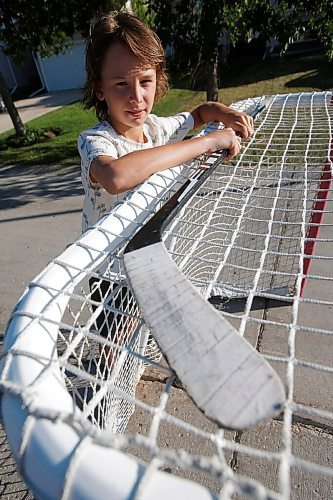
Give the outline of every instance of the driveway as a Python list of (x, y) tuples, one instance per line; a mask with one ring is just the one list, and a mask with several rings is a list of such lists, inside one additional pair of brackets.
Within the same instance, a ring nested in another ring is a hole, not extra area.
[[(78, 166), (62, 169), (57, 166), (51, 167), (15, 167), (0, 167), (0, 246), (1, 250), (0, 283), (0, 353), (2, 349), (3, 336), (10, 314), (26, 286), (51, 260), (62, 252), (64, 248), (79, 236), (81, 225), (81, 209), (83, 201), (83, 194)], [(0, 497), (6, 500), (29, 499), (33, 498), (19, 476), (2, 426), (0, 414)]]
[[(64, 105), (79, 101), (82, 96), (82, 89), (72, 89), (68, 90), (46, 93), (30, 98), (17, 101), (14, 103), (17, 109), (23, 122), (26, 123), (31, 120), (52, 111), (56, 110)], [(7, 131), (13, 128), (13, 125), (8, 112), (0, 113), (0, 133)]]

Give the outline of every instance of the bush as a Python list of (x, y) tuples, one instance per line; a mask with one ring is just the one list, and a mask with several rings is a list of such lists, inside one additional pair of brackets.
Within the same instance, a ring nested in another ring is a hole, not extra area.
[(56, 136), (60, 135), (60, 129), (53, 129), (31, 128), (27, 128), (25, 136), (18, 136), (14, 134), (9, 136), (5, 138), (0, 141), (0, 150), (4, 150), (8, 148), (18, 148), (27, 146), (42, 142)]

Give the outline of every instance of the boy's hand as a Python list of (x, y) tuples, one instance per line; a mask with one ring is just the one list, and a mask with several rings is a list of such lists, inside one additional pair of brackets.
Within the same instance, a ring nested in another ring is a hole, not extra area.
[(230, 127), (237, 132), (240, 132), (242, 140), (248, 140), (252, 135), (254, 131), (254, 125), (253, 118), (249, 115), (245, 113), (234, 110), (231, 108), (225, 108), (221, 114), (221, 120), (225, 127)]
[(231, 128), (226, 128), (212, 133), (205, 137), (210, 139), (210, 144), (209, 153), (222, 150), (227, 150), (229, 154), (224, 158), (228, 160), (236, 156), (239, 152), (241, 147), (241, 136), (236, 135), (235, 131)]
[(191, 112), (194, 120), (194, 128), (196, 128), (211, 121), (222, 122), (227, 129), (229, 127), (241, 134), (242, 140), (247, 140), (254, 133), (253, 118), (245, 113), (233, 109), (221, 103), (209, 101), (209, 102), (198, 106)]

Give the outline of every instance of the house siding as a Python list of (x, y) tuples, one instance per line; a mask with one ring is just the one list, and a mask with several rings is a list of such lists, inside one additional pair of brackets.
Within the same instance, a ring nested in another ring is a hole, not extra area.
[(85, 79), (85, 44), (83, 40), (79, 40), (74, 42), (73, 46), (70, 50), (63, 54), (51, 56), (47, 58), (42, 58), (38, 55), (38, 62), (40, 67), (40, 71), (47, 91), (56, 91), (72, 89), (82, 87)]

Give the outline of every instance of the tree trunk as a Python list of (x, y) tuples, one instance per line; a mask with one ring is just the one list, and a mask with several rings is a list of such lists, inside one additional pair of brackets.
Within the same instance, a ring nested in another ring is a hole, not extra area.
[(207, 74), (206, 87), (207, 101), (213, 101), (218, 102), (218, 52), (216, 52), (213, 59), (209, 60), (207, 63)]
[(15, 106), (12, 98), (7, 88), (1, 72), (0, 73), (0, 94), (2, 95), (4, 103), (10, 116), (17, 136), (23, 137), (26, 133), (26, 129)]
[(218, 49), (218, 45), (220, 34), (220, 23), (218, 22), (220, 6), (216, 0), (202, 0), (201, 5), (200, 26), (199, 24), (198, 35), (200, 37), (202, 58), (205, 62), (206, 76), (206, 93), (208, 101), (218, 101), (218, 57), (219, 53)]

